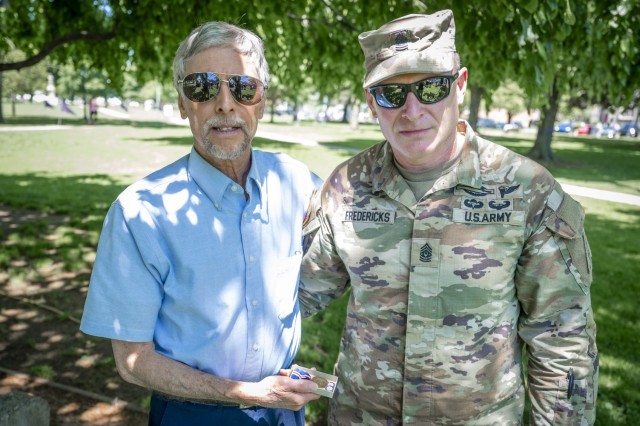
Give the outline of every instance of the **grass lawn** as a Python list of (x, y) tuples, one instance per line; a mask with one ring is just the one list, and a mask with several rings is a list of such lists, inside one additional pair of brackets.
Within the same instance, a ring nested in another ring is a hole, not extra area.
[[(191, 139), (188, 127), (168, 124), (160, 114), (146, 115), (132, 111), (133, 118), (109, 118), (102, 113), (98, 124), (89, 126), (80, 118), (67, 115), (62, 118), (62, 129), (2, 131), (9, 127), (58, 123), (59, 113), (39, 105), (18, 105), (16, 118), (10, 116), (11, 109), (5, 103), (3, 111), (8, 123), (0, 126), (0, 253), (0, 324), (0, 366), (41, 376), (144, 405), (147, 395), (139, 388), (124, 383), (116, 376), (108, 342), (81, 335), (74, 320), (79, 318), (103, 217), (110, 203), (126, 185), (190, 152)], [(592, 292), (601, 360), (598, 420), (599, 425), (633, 425), (640, 416), (640, 378), (637, 331), (640, 324), (637, 304), (640, 287), (640, 207), (579, 197), (587, 212), (586, 227), (593, 253), (594, 277)], [(546, 165), (561, 182), (640, 195), (640, 140), (613, 140), (578, 137), (555, 137), (554, 148), (562, 162)], [(316, 140), (319, 146), (306, 146), (257, 137), (253, 144), (260, 149), (284, 152), (305, 162), (322, 178), (354, 152), (383, 139), (375, 126), (363, 126), (355, 131), (342, 124), (291, 124), (262, 122), (260, 130)], [(296, 362), (330, 372), (335, 360), (344, 319), (345, 299), (303, 323), (303, 343)], [(489, 138), (525, 154), (532, 144), (532, 136), (524, 135), (496, 135)], [(319, 424), (327, 402), (323, 399), (310, 405), (306, 411), (309, 424)], [(56, 308), (55, 314), (33, 306)]]

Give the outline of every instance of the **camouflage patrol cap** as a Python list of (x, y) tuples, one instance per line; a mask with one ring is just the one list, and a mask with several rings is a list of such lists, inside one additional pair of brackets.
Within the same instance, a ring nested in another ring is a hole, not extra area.
[(413, 14), (402, 17), (387, 23), (376, 30), (365, 32), (359, 35), (359, 41), (365, 57), (365, 66), (366, 72), (363, 87), (369, 87), (393, 76), (411, 73), (445, 73), (454, 71), (455, 39), (455, 26), (452, 10), (443, 10), (430, 15)]

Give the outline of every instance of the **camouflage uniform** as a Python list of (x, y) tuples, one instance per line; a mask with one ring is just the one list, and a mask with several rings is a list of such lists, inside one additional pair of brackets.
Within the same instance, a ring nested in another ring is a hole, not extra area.
[[(418, 202), (395, 166), (388, 142), (378, 144), (340, 165), (324, 184), (305, 230), (313, 236), (304, 259), (299, 297), (305, 315), (312, 315), (351, 288), (343, 337), (335, 372), (341, 381), (330, 407), (330, 425), (460, 424), (489, 425), (522, 424), (524, 392), (522, 349), (526, 343), (528, 358), (528, 389), (532, 402), (531, 424), (593, 424), (599, 367), (590, 297), (591, 257), (583, 227), (584, 209), (570, 197), (541, 165), (481, 138), (463, 121), (458, 130), (465, 133), (465, 143), (458, 166), (438, 179), (432, 189)], [(568, 398), (569, 369), (575, 373), (572, 396)]]

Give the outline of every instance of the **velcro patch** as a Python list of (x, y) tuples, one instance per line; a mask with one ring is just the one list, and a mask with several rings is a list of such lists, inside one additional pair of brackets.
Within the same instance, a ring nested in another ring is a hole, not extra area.
[(463, 210), (484, 210), (505, 211), (509, 211), (513, 210), (513, 201), (511, 200), (492, 199), (488, 200), (484, 199), (466, 198), (462, 200), (461, 206)]
[(378, 223), (391, 224), (395, 223), (395, 212), (386, 210), (364, 209), (351, 209), (344, 212), (343, 222)]
[(489, 211), (485, 210), (481, 211), (471, 211), (458, 208), (453, 208), (453, 221), (459, 223), (484, 224), (498, 224), (519, 225), (523, 225), (525, 217), (523, 211), (501, 211), (495, 210)]
[(440, 240), (431, 238), (412, 238), (411, 265), (413, 267), (419, 266), (424, 267), (439, 268), (440, 252)]
[(522, 199), (524, 194), (523, 188), (521, 184), (515, 183), (511, 185), (483, 185), (480, 189), (462, 186), (455, 187), (454, 194), (459, 196), (468, 197), (490, 199), (507, 199), (511, 200), (518, 199)]

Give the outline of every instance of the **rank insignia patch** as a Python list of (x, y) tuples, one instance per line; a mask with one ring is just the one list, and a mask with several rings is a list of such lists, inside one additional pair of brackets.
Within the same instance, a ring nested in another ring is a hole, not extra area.
[(403, 51), (408, 49), (409, 37), (410, 32), (407, 30), (399, 30), (390, 34), (394, 39), (394, 45), (395, 51)]
[(418, 238), (413, 239), (411, 243), (411, 265), (415, 268), (439, 268), (440, 264), (440, 240), (433, 238)]
[(427, 243), (426, 243), (421, 247), (420, 252), (420, 261), (425, 262), (431, 262), (432, 260), (433, 251), (431, 246)]

